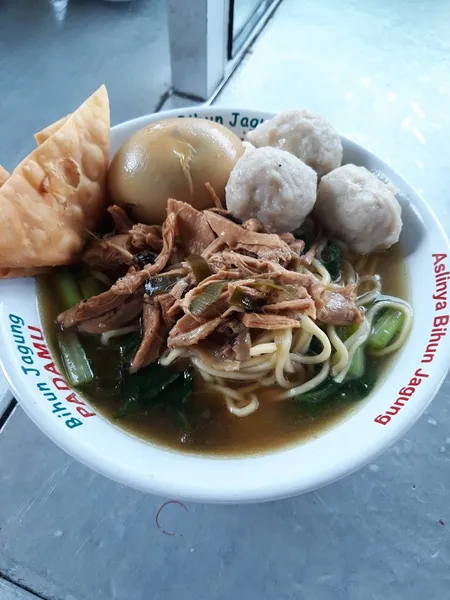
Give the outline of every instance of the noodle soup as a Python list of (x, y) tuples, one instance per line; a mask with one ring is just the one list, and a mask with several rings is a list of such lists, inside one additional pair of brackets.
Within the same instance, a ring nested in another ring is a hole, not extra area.
[[(118, 482), (150, 493), (192, 501), (235, 502), (268, 501), (308, 492), (361, 468), (405, 433), (425, 409), (448, 371), (449, 338), (444, 336), (422, 370), (421, 363), (430, 338), (437, 274), (449, 257), (448, 240), (425, 202), (397, 173), (372, 153), (338, 134), (326, 120), (301, 108), (276, 115), (250, 110), (207, 108), (183, 109), (150, 115), (110, 128), (107, 94), (104, 86), (77, 109), (34, 135), (38, 146), (10, 174), (0, 168), (5, 215), (0, 278), (4, 278), (1, 321), (4, 340), (0, 361), (15, 396), (38, 427), (71, 456)], [(413, 401), (393, 402), (408, 381), (415, 387)], [(70, 402), (84, 397), (92, 411)], [(410, 290), (403, 264), (415, 276)], [(47, 345), (59, 366), (48, 364)], [(250, 133), (248, 125), (263, 124)]]
[[(44, 171), (52, 174), (40, 183), (36, 201), (47, 218), (48, 233), (34, 236), (32, 244), (18, 244), (26, 254), (12, 265), (32, 268), (32, 274), (47, 272), (40, 285), (43, 319), (69, 383), (114, 423), (160, 445), (198, 453), (229, 455), (262, 452), (314, 435), (350, 411), (371, 392), (380, 377), (385, 359), (401, 349), (412, 327), (412, 308), (406, 300), (398, 244), (403, 224), (395, 189), (364, 167), (343, 163), (343, 146), (339, 134), (326, 119), (303, 108), (281, 113), (247, 133), (247, 144), (222, 124), (205, 119), (168, 118), (137, 130), (119, 148), (108, 165), (109, 128), (103, 127), (99, 140), (98, 165), (93, 165), (93, 151), (78, 165), (73, 157), (53, 157)], [(98, 137), (86, 124), (90, 119), (68, 117), (37, 134), (45, 149), (54, 147), (44, 141), (57, 132), (57, 141), (81, 126), (76, 142)], [(106, 91), (102, 88), (78, 110), (91, 117), (98, 103), (105, 126), (109, 117)], [(64, 181), (53, 181), (64, 165)], [(16, 181), (19, 190), (23, 184), (20, 173)], [(51, 190), (55, 198), (42, 197)]]
[[(214, 388), (197, 371), (194, 375), (194, 390), (187, 406), (180, 407), (174, 406), (150, 405), (139, 411), (116, 419), (123, 402), (123, 363), (122, 358), (123, 338), (112, 339), (107, 345), (102, 344), (99, 336), (84, 335), (82, 341), (95, 375), (95, 380), (82, 390), (86, 400), (107, 419), (133, 434), (158, 445), (186, 452), (223, 456), (255, 454), (294, 444), (319, 434), (357, 409), (370, 389), (357, 396), (353, 394), (332, 394), (322, 402), (301, 402), (301, 397), (288, 400), (273, 400), (281, 392), (278, 385), (263, 386), (258, 382), (253, 384), (253, 392), (258, 400), (258, 409), (243, 418), (237, 416), (228, 410), (222, 391)], [(382, 294), (409, 300), (408, 275), (402, 258), (400, 244), (390, 250), (359, 261), (353, 257), (352, 264), (359, 269), (357, 276), (362, 278), (376, 274), (380, 281)], [(39, 280), (39, 302), (43, 324), (55, 358), (59, 355), (56, 336), (60, 329), (55, 320), (62, 308), (55, 294), (54, 279), (50, 275)], [(365, 369), (372, 384), (384, 377), (394, 358), (390, 355), (378, 357), (367, 355)], [(247, 384), (226, 381), (226, 387), (238, 392)], [(184, 369), (187, 359), (175, 360), (175, 368)], [(262, 337), (256, 333), (255, 340)], [(125, 333), (124, 338), (133, 336)]]

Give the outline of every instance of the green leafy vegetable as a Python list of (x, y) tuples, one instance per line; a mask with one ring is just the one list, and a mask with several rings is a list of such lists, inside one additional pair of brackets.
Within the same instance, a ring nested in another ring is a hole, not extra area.
[(314, 242), (315, 237), (313, 233), (310, 231), (305, 231), (301, 228), (293, 232), (294, 237), (299, 240), (301, 240), (305, 243), (304, 252), (308, 252)]
[(136, 353), (141, 341), (141, 337), (142, 337), (140, 332), (135, 332), (122, 337), (113, 338), (113, 344), (115, 340), (120, 345), (120, 352), (122, 360), (122, 367), (125, 369), (129, 367)]
[(376, 375), (374, 369), (367, 369), (363, 377), (356, 379), (346, 380), (342, 383), (337, 383), (330, 377), (325, 380), (321, 385), (307, 393), (299, 395), (296, 399), (302, 407), (312, 414), (318, 413), (325, 409), (342, 402), (353, 402), (358, 401), (366, 397), (373, 388), (376, 382)]
[(177, 423), (181, 430), (185, 432), (190, 431), (191, 427), (188, 416), (188, 402), (193, 391), (193, 374), (191, 369), (186, 369), (181, 374), (173, 383), (166, 387), (162, 393), (157, 397), (152, 405), (152, 408), (162, 409), (172, 417)]
[(142, 268), (146, 266), (148, 264), (154, 264), (155, 261), (158, 255), (158, 254), (153, 251), (149, 249), (145, 249), (135, 255), (135, 258), (138, 263), (141, 267)]
[(369, 351), (376, 351), (385, 348), (401, 331), (404, 321), (404, 314), (400, 311), (388, 308), (375, 322), (373, 326), (367, 342), (367, 347)]
[(323, 344), (321, 342), (317, 337), (313, 336), (307, 353), (305, 354), (308, 356), (314, 356), (318, 355), (322, 352), (323, 348)]
[[(188, 431), (190, 427), (187, 411), (187, 405), (193, 391), (193, 374), (191, 368), (183, 371), (177, 371), (168, 367), (164, 367), (157, 363), (153, 363), (135, 374), (128, 374), (124, 379), (122, 391), (123, 402), (120, 408), (114, 416), (117, 419), (123, 418), (141, 411), (152, 409), (162, 410), (171, 415), (184, 432)], [(132, 344), (131, 338), (128, 345)]]
[(330, 242), (329, 242), (322, 252), (321, 256), (321, 260), (324, 266), (330, 274), (332, 279), (334, 280), (338, 279), (340, 275), (341, 261), (341, 255), (340, 248), (336, 245)]
[[(107, 346), (95, 344), (95, 340), (94, 336), (90, 336), (86, 341), (86, 350), (94, 377), (93, 381), (87, 391), (93, 396), (104, 397), (116, 401), (120, 399), (123, 385), (123, 379), (127, 376), (127, 372), (124, 368), (121, 358), (121, 348), (116, 344), (112, 343)], [(118, 337), (113, 339), (117, 341)]]
[(184, 404), (189, 400), (193, 390), (193, 374), (191, 369), (185, 369), (184, 371), (178, 372), (178, 378), (175, 379), (173, 383), (168, 386), (164, 390), (156, 399), (155, 405), (157, 404), (166, 406), (169, 404), (175, 405)]
[(123, 417), (145, 408), (168, 386), (183, 374), (168, 367), (163, 367), (157, 363), (152, 363), (147, 367), (140, 370), (136, 373), (132, 375), (128, 375), (124, 381), (123, 390), (123, 396), (124, 400), (119, 410), (114, 416), (117, 418)]
[(330, 376), (320, 385), (316, 388), (310, 391), (300, 395), (296, 398), (299, 402), (306, 403), (317, 403), (321, 402), (327, 398), (331, 394), (337, 391), (342, 384), (336, 383)]
[(194, 386), (194, 378), (191, 369), (186, 369), (182, 371), (174, 382), (167, 386), (155, 400), (152, 407), (161, 408), (167, 411), (174, 411), (180, 413), (182, 408), (186, 405), (191, 396)]

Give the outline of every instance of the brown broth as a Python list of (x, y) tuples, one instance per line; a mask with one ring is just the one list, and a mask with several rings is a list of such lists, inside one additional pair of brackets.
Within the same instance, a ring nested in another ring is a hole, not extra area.
[[(84, 335), (82, 339), (96, 376), (96, 381), (84, 391), (84, 397), (97, 411), (114, 424), (137, 436), (155, 444), (179, 451), (220, 456), (247, 455), (272, 451), (282, 446), (289, 446), (318, 435), (356, 410), (361, 403), (342, 403), (325, 409), (317, 415), (309, 414), (299, 403), (292, 401), (277, 402), (261, 401), (257, 411), (246, 418), (239, 418), (229, 413), (221, 396), (206, 390), (204, 382), (199, 376), (195, 378), (195, 391), (189, 402), (190, 422), (194, 424), (190, 432), (186, 434), (174, 418), (159, 410), (153, 409), (131, 415), (120, 420), (112, 418), (121, 405), (119, 381), (119, 358), (117, 348), (113, 346), (99, 347), (98, 337)], [(409, 279), (398, 245), (379, 257), (377, 272), (381, 277), (383, 293), (409, 300)], [(59, 311), (49, 279), (41, 278), (38, 285), (40, 312), (46, 335), (54, 356), (58, 356), (55, 341), (56, 328), (54, 322)], [(377, 360), (372, 364), (378, 378), (385, 376), (391, 360)]]

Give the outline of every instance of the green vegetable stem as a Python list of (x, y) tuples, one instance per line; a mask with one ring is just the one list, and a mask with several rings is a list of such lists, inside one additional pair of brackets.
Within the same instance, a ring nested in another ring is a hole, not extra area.
[(105, 291), (105, 288), (98, 280), (91, 276), (90, 276), (81, 280), (80, 284), (82, 299), (85, 300), (98, 295)]
[(404, 314), (400, 311), (388, 308), (380, 318), (376, 320), (373, 326), (367, 342), (367, 349), (370, 351), (376, 351), (385, 348), (400, 332), (404, 322)]
[(81, 387), (93, 382), (93, 373), (89, 362), (83, 347), (78, 338), (77, 334), (71, 331), (64, 331), (58, 334), (57, 339), (60, 353), (65, 369), (68, 378), (71, 385), (75, 387)]
[(66, 310), (83, 300), (83, 299), (75, 278), (69, 270), (65, 269), (60, 269), (53, 278), (53, 284), (56, 290), (60, 305), (62, 310)]

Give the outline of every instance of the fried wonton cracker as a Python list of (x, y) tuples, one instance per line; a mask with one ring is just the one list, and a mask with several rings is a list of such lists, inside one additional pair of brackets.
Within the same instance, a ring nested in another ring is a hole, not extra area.
[(0, 165), (0, 187), (3, 185), (10, 176), (9, 172)]
[[(4, 268), (0, 268), (0, 279), (9, 278), (30, 277), (44, 273), (48, 270), (45, 266), (44, 268), (18, 269)], [(0, 165), (0, 187), (10, 176), (9, 172)]]
[(103, 85), (89, 98), (47, 139), (20, 163), (0, 189), (0, 268), (17, 268), (26, 269), (71, 263), (75, 261), (84, 244), (86, 231), (95, 230), (107, 204), (105, 189), (109, 154), (110, 122), (108, 97), (106, 89)]
[(0, 279), (22, 278), (27, 277), (32, 277), (46, 273), (50, 271), (50, 267), (36, 267), (34, 268), (0, 268)]
[(43, 143), (61, 128), (67, 121), (71, 115), (67, 115), (50, 125), (40, 131), (34, 135), (35, 140), (38, 145), (40, 145)]

